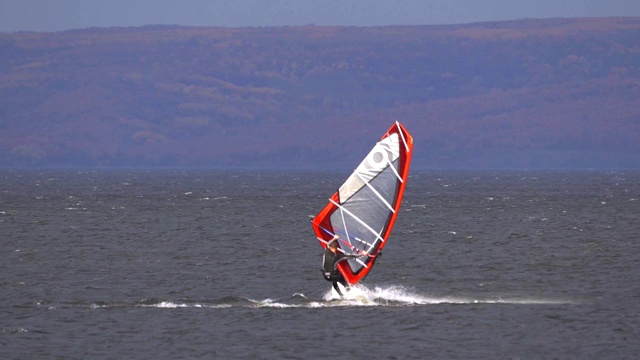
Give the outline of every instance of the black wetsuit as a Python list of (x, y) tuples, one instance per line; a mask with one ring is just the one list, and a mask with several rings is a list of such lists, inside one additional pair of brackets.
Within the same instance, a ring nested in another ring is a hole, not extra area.
[(325, 280), (332, 282), (333, 288), (337, 291), (339, 295), (343, 295), (339, 289), (337, 282), (341, 283), (345, 287), (347, 287), (347, 283), (343, 276), (338, 269), (338, 263), (348, 259), (357, 257), (357, 255), (345, 255), (338, 250), (334, 254), (328, 246), (325, 250), (323, 258), (323, 267), (322, 269)]

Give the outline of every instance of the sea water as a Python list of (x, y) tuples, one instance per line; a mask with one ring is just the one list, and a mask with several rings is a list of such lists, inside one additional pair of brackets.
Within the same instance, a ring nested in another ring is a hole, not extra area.
[(640, 238), (640, 174), (636, 172), (424, 171), (412, 170), (403, 204), (390, 240), (369, 276), (342, 298), (335, 297), (320, 272), (322, 253), (309, 222), (346, 178), (349, 172), (154, 170), (0, 170), (0, 359), (198, 358), (309, 358), (552, 359), (634, 359), (640, 354)]

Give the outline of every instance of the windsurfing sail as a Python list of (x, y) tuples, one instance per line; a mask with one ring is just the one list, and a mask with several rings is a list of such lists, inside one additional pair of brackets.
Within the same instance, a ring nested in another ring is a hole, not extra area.
[(408, 176), (413, 146), (413, 138), (400, 122), (396, 122), (382, 137), (350, 176), (330, 198), (327, 204), (312, 220), (312, 226), (321, 246), (325, 248), (334, 235), (338, 235), (339, 250), (347, 255), (354, 255), (364, 251), (369, 255), (341, 261), (337, 267), (349, 284), (355, 284), (364, 278), (371, 270), (378, 255), (387, 242), (399, 211)]

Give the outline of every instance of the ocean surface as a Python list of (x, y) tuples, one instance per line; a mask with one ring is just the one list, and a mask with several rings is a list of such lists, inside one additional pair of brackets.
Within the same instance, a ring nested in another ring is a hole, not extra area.
[(0, 176), (0, 359), (283, 359), (361, 359), (637, 359), (640, 354), (640, 172), (412, 171), (393, 234), (370, 275), (344, 299), (335, 299), (320, 272), (322, 251), (308, 223), (349, 174), (343, 172), (151, 170), (2, 170)]

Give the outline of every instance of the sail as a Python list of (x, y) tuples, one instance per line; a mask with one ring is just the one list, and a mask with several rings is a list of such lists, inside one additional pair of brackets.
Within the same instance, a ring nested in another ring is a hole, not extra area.
[(373, 267), (376, 257), (385, 245), (388, 239), (399, 211), (408, 175), (413, 145), (413, 139), (409, 132), (397, 121), (382, 137), (349, 177), (331, 197), (326, 205), (312, 221), (312, 227), (323, 249), (335, 234), (339, 236), (339, 250), (347, 255), (357, 254), (364, 250), (368, 255), (339, 262), (339, 269), (349, 284), (354, 284), (363, 279)]

